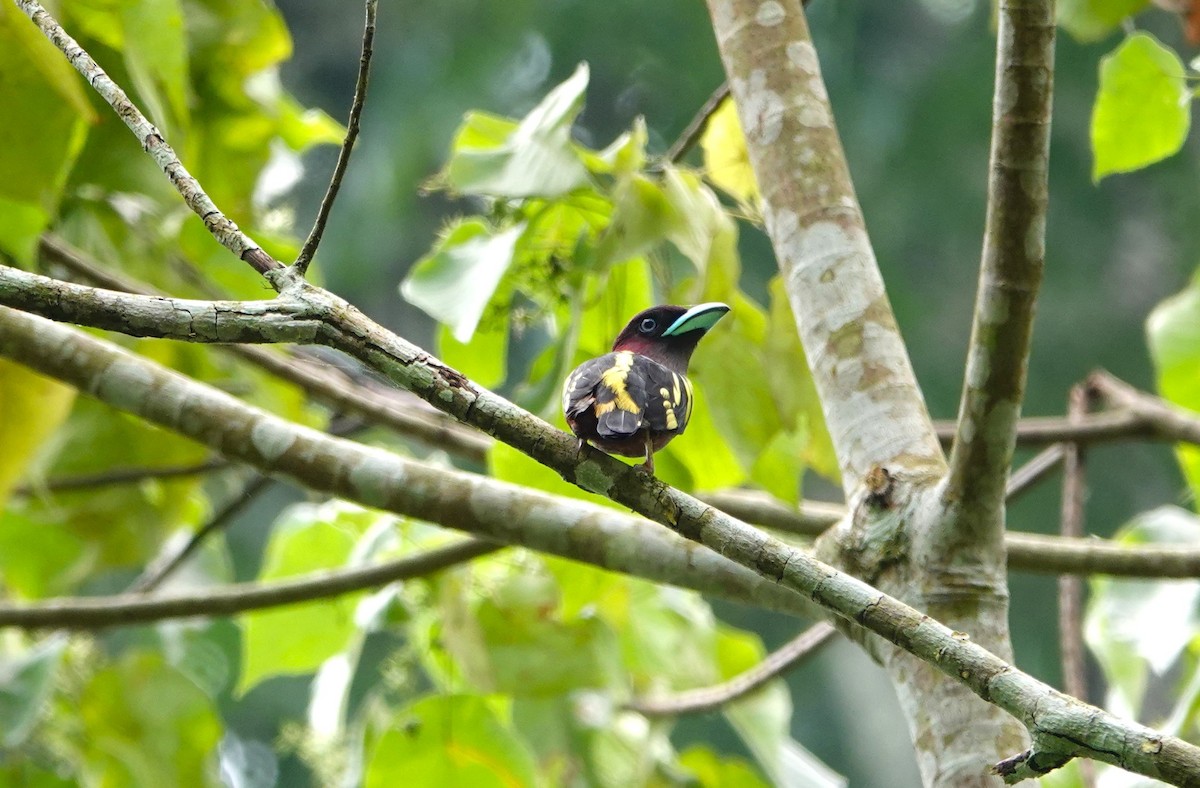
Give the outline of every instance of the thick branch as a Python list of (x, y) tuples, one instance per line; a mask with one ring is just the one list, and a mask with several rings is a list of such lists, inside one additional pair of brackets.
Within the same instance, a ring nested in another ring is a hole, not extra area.
[(1010, 464), (1025, 386), (1035, 304), (1044, 268), (1048, 162), (1054, 57), (1055, 12), (1053, 0), (1002, 0), (1000, 7), (988, 203), (982, 262), (957, 431), (950, 458), (950, 475), (942, 497), (952, 512), (941, 538), (949, 551), (960, 549), (986, 555), (999, 550), (1004, 526), (1003, 508), (1005, 477)]
[(222, 214), (197, 181), (185, 168), (174, 151), (159, 132), (130, 100), (126, 94), (73, 38), (69, 36), (41, 5), (33, 0), (14, 0), (16, 4), (66, 57), (71, 64), (112, 108), (138, 139), (142, 146), (154, 159), (183, 198), (188, 207), (202, 219), (210, 233), (224, 246), (261, 273), (281, 267), (280, 263), (269, 256), (240, 230), (237, 225)]
[(898, 467), (932, 478), (944, 471), (944, 460), (892, 312), (852, 185), (816, 56), (799, 0), (763, 3), (756, 0), (709, 0), (715, 33), (744, 131), (749, 154), (762, 194), (764, 215), (840, 464), (847, 500), (851, 498), (874, 467)]
[(706, 712), (737, 700), (790, 670), (828, 641), (836, 631), (830, 623), (821, 622), (813, 625), (775, 651), (767, 655), (758, 665), (718, 685), (685, 691), (675, 695), (655, 698), (636, 699), (627, 704), (627, 708), (650, 717), (676, 716)]
[(0, 627), (45, 628), (88, 630), (194, 616), (219, 616), (328, 598), (393, 582), (427, 575), (500, 549), (499, 545), (482, 540), (468, 539), (423, 553), (372, 566), (327, 572), (271, 584), (241, 583), (192, 593), (151, 597), (142, 593), (86, 598), (61, 598), (50, 601), (24, 605), (0, 604)]
[[(1049, 738), (1070, 744), (1069, 753), (1119, 764), (1132, 771), (1177, 783), (1200, 779), (1200, 749), (1071, 699), (1011, 666), (987, 650), (910, 607), (606, 455), (586, 450), (576, 473), (574, 440), (525, 415), (526, 429), (539, 437), (552, 467), (563, 466), (584, 484), (602, 486), (613, 498), (744, 565), (736, 566), (694, 546), (667, 540), (665, 550), (653, 549), (670, 535), (662, 529), (638, 528), (622, 553), (620, 539), (591, 530), (637, 519), (586, 505), (560, 506), (554, 498), (481, 477), (430, 468), (291, 424), (78, 331), (0, 307), (0, 354), (70, 383), (108, 403), (204, 443), (226, 455), (315, 489), (373, 506), (460, 528), (475, 527), (497, 542), (519, 542), (538, 549), (608, 565), (619, 561), (643, 576), (672, 583), (672, 569), (689, 587), (705, 576), (709, 591), (737, 585), (747, 601), (796, 611), (803, 596), (852, 623), (858, 623), (965, 685), (980, 697), (1010, 712), (1034, 732), (1035, 742)], [(494, 412), (499, 398), (479, 392), (474, 411)], [(427, 383), (452, 393), (465, 383), (435, 378)], [(665, 567), (664, 553), (676, 560)]]
[(321, 240), (330, 213), (339, 192), (360, 127), (360, 121), (367, 90), (376, 24), (378, 0), (366, 0), (364, 28), (358, 74), (351, 108), (346, 128), (346, 132), (330, 182), (321, 203), (313, 226), (294, 264), (299, 275), (304, 276)]

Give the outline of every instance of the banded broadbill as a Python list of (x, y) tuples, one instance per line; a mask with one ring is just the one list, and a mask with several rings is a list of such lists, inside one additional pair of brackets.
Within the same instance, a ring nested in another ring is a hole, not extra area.
[(608, 453), (646, 458), (642, 467), (653, 474), (653, 454), (685, 430), (692, 411), (693, 389), (686, 376), (691, 356), (700, 339), (730, 308), (725, 304), (713, 302), (690, 307), (664, 305), (647, 309), (634, 316), (615, 340), (612, 352), (583, 363), (568, 376), (563, 388), (563, 407), (566, 420), (575, 435)]

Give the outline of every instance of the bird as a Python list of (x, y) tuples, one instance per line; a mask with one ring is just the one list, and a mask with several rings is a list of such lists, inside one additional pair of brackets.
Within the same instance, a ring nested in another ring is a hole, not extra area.
[(607, 453), (630, 457), (643, 457), (642, 470), (654, 474), (654, 454), (685, 430), (692, 412), (693, 390), (687, 375), (689, 361), (699, 341), (731, 308), (724, 303), (710, 302), (693, 306), (659, 305), (637, 313), (617, 336), (610, 353), (584, 362), (565, 379), (561, 401), (567, 424), (583, 446), (586, 441)]

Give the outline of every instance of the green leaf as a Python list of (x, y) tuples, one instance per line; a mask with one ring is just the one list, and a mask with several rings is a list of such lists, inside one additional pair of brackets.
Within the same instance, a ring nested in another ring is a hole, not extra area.
[(470, 786), (474, 788), (514, 788), (537, 785), (535, 763), (527, 745), (499, 718), (486, 698), (473, 695), (446, 695), (420, 699), (397, 714), (389, 727), (374, 744), (368, 757), (365, 778), (366, 788), (383, 788), (402, 784), (414, 788), (442, 788), (446, 786)]
[[(282, 674), (301, 674), (313, 671), (326, 659), (346, 649), (360, 632), (355, 620), (356, 604), (363, 594), (353, 594), (322, 601), (248, 614), (244, 617), (242, 645), (242, 671), (238, 684), (238, 694), (242, 695), (265, 677)], [(343, 566), (349, 562), (359, 537), (380, 519), (390, 517), (340, 501), (321, 505), (296, 505), (287, 510), (276, 525), (267, 548), (260, 580), (267, 581)]]
[(752, 765), (738, 759), (722, 759), (714, 752), (704, 747), (692, 745), (679, 756), (680, 765), (692, 774), (700, 786), (706, 788), (768, 788), (768, 784), (763, 781)]
[(84, 543), (59, 523), (40, 522), (10, 508), (0, 514), (0, 582), (11, 595), (28, 599), (40, 599), (69, 592), (84, 575), (87, 563)]
[(27, 265), (32, 262), (34, 244), (56, 209), (68, 174), (87, 136), (87, 123), (96, 119), (82, 89), (81, 81), (60, 53), (13, 4), (3, 4), (0, 13), (0, 89), (8, 122), (0, 123), (0, 247)]
[[(1147, 333), (1149, 346), (1156, 371), (1159, 393), (1170, 402), (1193, 411), (1200, 411), (1200, 278), (1194, 278), (1187, 288), (1159, 304), (1152, 312), (1147, 320)], [(1176, 451), (1185, 477), (1195, 498), (1200, 500), (1200, 447), (1177, 443)]]
[(780, 411), (782, 422), (799, 433), (803, 432), (807, 435), (802, 454), (803, 464), (834, 482), (840, 481), (840, 469), (832, 441), (825, 424), (824, 415), (803, 347), (798, 336), (797, 326), (782, 277), (777, 275), (769, 283), (770, 302), (764, 349), (764, 362), (772, 394)]
[(592, 615), (565, 619), (558, 614), (559, 600), (558, 588), (552, 575), (531, 560), (525, 564), (508, 564), (509, 569), (503, 577), (492, 581), (488, 595), (479, 604), (475, 613), (489, 665), (490, 686), (483, 689), (519, 696), (553, 696), (584, 688), (596, 688), (614, 685), (618, 674), (619, 652), (617, 639), (605, 624)]
[(477, 384), (486, 388), (495, 388), (504, 382), (507, 372), (508, 322), (495, 321), (494, 325), (478, 326), (469, 342), (463, 343), (454, 338), (448, 327), (440, 326), (437, 337), (439, 358), (453, 368), (461, 372)]
[(488, 303), (513, 260), (515, 246), (526, 226), (521, 224), (496, 232), (481, 220), (463, 220), (452, 227), (432, 253), (418, 261), (401, 286), (401, 294), (410, 302), (449, 327), (455, 339), (463, 344), (470, 340)]
[(582, 107), (589, 74), (586, 64), (581, 64), (571, 77), (551, 91), (509, 134), (497, 139), (504, 122), (489, 116), (473, 116), (455, 138), (450, 159), (441, 176), (442, 181), (451, 189), (461, 193), (513, 198), (532, 197), (558, 197), (588, 184), (588, 173), (579, 153), (570, 141), (571, 128)]
[(1097, 180), (1109, 174), (1136, 170), (1177, 153), (1186, 139), (1190, 122), (1190, 96), (1184, 66), (1178, 55), (1149, 34), (1140, 32), (1130, 36), (1112, 53), (1101, 60), (1100, 85), (1092, 115), (1091, 136), (1094, 157), (1093, 178)]
[(75, 398), (75, 389), (36, 373), (23, 366), (0, 358), (0, 445), (5, 448), (0, 454), (0, 511), (2, 511), (13, 486), (20, 480), (29, 464), (68, 416)]
[[(773, 784), (819, 788), (844, 788), (848, 782), (792, 738), (789, 733), (792, 710), (791, 698), (782, 680), (775, 680), (756, 691), (723, 707), (723, 714), (744, 742)], [(717, 631), (717, 652), (722, 678), (729, 679), (761, 661), (766, 652), (757, 635), (720, 626)]]
[(63, 635), (47, 637), (20, 655), (0, 657), (0, 718), (4, 723), (0, 728), (0, 748), (16, 748), (27, 738), (45, 709), (54, 687), (54, 681), (67, 641)]
[(750, 161), (735, 104), (731, 98), (726, 98), (710, 118), (700, 140), (705, 166), (709, 180), (740, 202), (749, 205), (757, 205), (759, 193), (756, 179)]
[(1078, 40), (1087, 42), (1098, 40), (1110, 34), (1125, 20), (1149, 5), (1149, 0), (1060, 0), (1057, 9), (1058, 23)]
[(691, 367), (691, 376), (708, 403), (717, 429), (729, 443), (743, 468), (748, 471), (753, 468), (762, 450), (769, 445), (774, 435), (785, 427), (772, 397), (762, 350), (767, 326), (764, 311), (747, 298), (739, 296), (732, 305), (733, 309), (704, 339), (697, 348)]
[(131, 0), (120, 5), (120, 13), (125, 45), (123, 52), (133, 85), (137, 88), (143, 109), (168, 138), (179, 144), (179, 132), (187, 130), (189, 115), (189, 76), (188, 51), (183, 13), (179, 0)]
[[(1134, 717), (1138, 716), (1149, 672), (1162, 676), (1176, 661), (1191, 641), (1200, 624), (1200, 580), (1139, 580), (1097, 576), (1091, 580), (1091, 592), (1085, 622), (1085, 640), (1103, 668), (1110, 689), (1108, 707), (1116, 713)], [(1113, 540), (1122, 545), (1200, 545), (1200, 517), (1177, 507), (1164, 506), (1138, 516), (1117, 533)]]
[(313, 146), (322, 144), (341, 145), (346, 132), (343, 126), (319, 108), (305, 108), (289, 94), (283, 92), (279, 97), (277, 105), (279, 113), (279, 134), (287, 146), (297, 152), (303, 152)]
[(179, 786), (212, 784), (216, 780), (206, 779), (221, 733), (220, 722), (209, 698), (184, 675), (165, 664), (159, 656), (143, 652), (132, 652), (113, 665), (97, 672), (79, 699), (78, 722), (84, 759), (83, 774), (90, 775), (87, 784)]

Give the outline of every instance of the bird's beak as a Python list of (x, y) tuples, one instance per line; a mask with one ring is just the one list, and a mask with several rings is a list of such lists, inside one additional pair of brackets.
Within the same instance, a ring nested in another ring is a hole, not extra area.
[(710, 302), (691, 307), (665, 330), (662, 336), (667, 337), (673, 337), (697, 330), (707, 331), (722, 317), (731, 310), (728, 305), (718, 302)]

